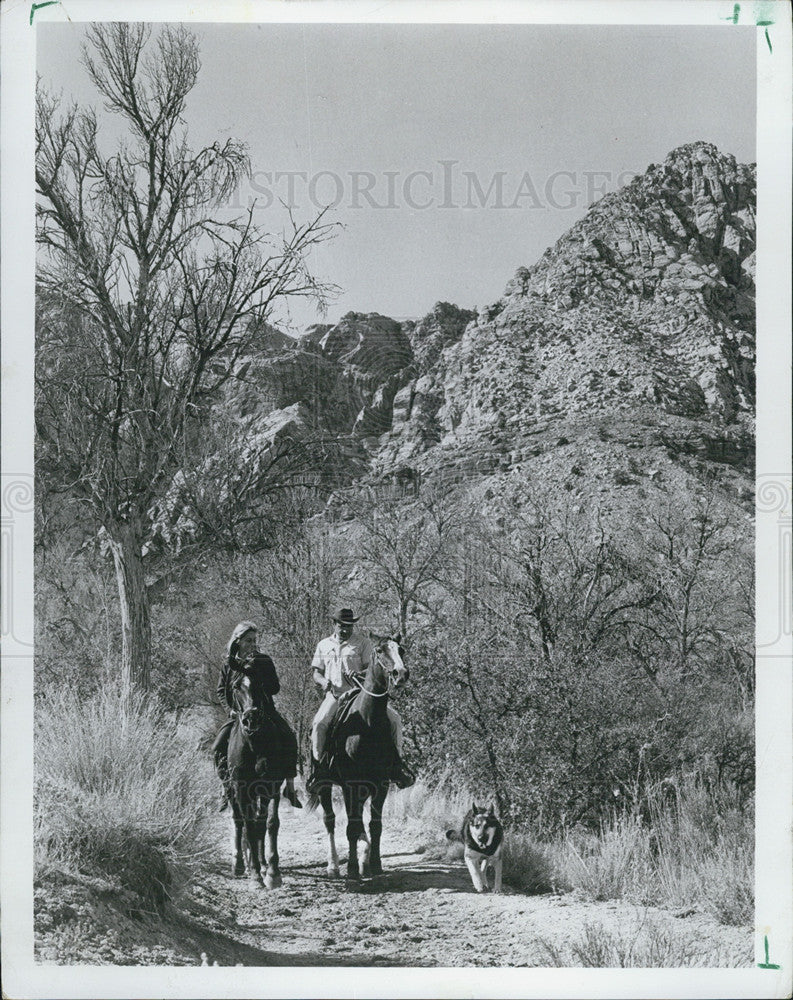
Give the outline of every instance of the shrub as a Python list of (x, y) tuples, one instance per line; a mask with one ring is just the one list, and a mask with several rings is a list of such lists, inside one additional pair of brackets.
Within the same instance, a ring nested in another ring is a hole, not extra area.
[(35, 813), (36, 860), (39, 872), (54, 867), (102, 877), (136, 894), (146, 906), (158, 909), (191, 870), (210, 846), (202, 829), (212, 788), (210, 768), (177, 732), (175, 723), (150, 696), (126, 700), (111, 687), (84, 701), (71, 691), (48, 693), (37, 704), (35, 754), (36, 776)]
[(503, 850), (504, 876), (505, 882), (529, 894), (539, 894), (556, 891), (559, 886), (552, 855), (548, 847), (539, 843), (531, 834), (518, 831), (510, 831), (506, 837)]
[(614, 813), (610, 819), (602, 824), (598, 834), (566, 832), (556, 858), (563, 880), (573, 888), (579, 888), (594, 900), (625, 899), (648, 903), (654, 901), (656, 880), (653, 873), (650, 831), (643, 826), (638, 815), (627, 813)]
[(707, 911), (721, 923), (738, 925), (752, 922), (754, 873), (753, 856), (754, 829), (751, 811), (741, 808), (742, 791), (726, 786), (710, 791), (701, 780), (691, 778), (676, 784), (666, 782), (646, 790), (632, 811), (614, 812), (597, 834), (569, 830), (553, 853), (560, 883), (580, 889), (595, 900), (620, 899), (642, 904), (658, 903), (675, 907), (692, 906)]
[(696, 937), (688, 930), (677, 929), (654, 915), (646, 913), (638, 916), (633, 926), (611, 930), (603, 924), (588, 922), (579, 936), (561, 947), (544, 939), (540, 941), (541, 956), (544, 964), (569, 967), (623, 968), (727, 967), (750, 966), (753, 961), (752, 946), (750, 941), (745, 947), (720, 945), (706, 936)]

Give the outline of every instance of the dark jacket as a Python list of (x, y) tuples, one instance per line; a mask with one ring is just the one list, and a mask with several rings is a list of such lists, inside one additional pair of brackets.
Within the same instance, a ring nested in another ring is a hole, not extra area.
[(225, 704), (230, 711), (234, 707), (233, 694), (234, 688), (245, 675), (249, 676), (262, 699), (272, 705), (272, 697), (280, 691), (280, 684), (274, 663), (268, 655), (261, 653), (257, 653), (242, 664), (230, 659), (223, 664), (217, 687), (217, 695), (221, 702)]

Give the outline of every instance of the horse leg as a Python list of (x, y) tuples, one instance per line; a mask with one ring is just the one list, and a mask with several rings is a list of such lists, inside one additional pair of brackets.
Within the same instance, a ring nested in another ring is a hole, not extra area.
[(347, 826), (346, 831), (349, 851), (346, 878), (350, 880), (360, 880), (360, 873), (358, 855), (358, 840), (362, 838), (364, 832), (362, 816), (364, 799), (361, 794), (362, 789), (359, 782), (344, 785), (345, 804), (347, 813)]
[(371, 788), (362, 784), (358, 791), (361, 815), (361, 826), (357, 841), (360, 872), (362, 877), (367, 878), (371, 877), (370, 861), (371, 851), (371, 843), (366, 831), (366, 827), (363, 818), (365, 804), (372, 792)]
[(389, 787), (388, 781), (382, 781), (378, 787), (371, 801), (371, 816), (369, 826), (370, 839), (371, 843), (370, 850), (370, 860), (369, 865), (371, 874), (374, 876), (382, 874), (382, 865), (380, 849), (382, 830), (382, 814)]
[(261, 871), (261, 858), (262, 824), (258, 816), (259, 808), (258, 795), (249, 787), (245, 802), (245, 809), (243, 817), (250, 861), (248, 871), (249, 879), (263, 886)]
[(282, 884), (282, 879), (280, 874), (277, 841), (280, 823), (278, 810), (280, 797), (277, 791), (269, 800), (267, 808), (266, 833), (266, 876), (265, 883), (268, 889), (279, 888)]
[(232, 812), (234, 824), (234, 832), (232, 840), (234, 859), (232, 870), (234, 877), (242, 877), (245, 873), (246, 867), (243, 852), (243, 846), (242, 842), (243, 834), (243, 816), (238, 804), (236, 795), (232, 793), (228, 796), (232, 807)]
[(339, 862), (335, 841), (335, 814), (332, 799), (332, 786), (328, 785), (321, 788), (319, 795), (323, 811), (323, 818), (328, 838), (328, 849), (327, 874), (332, 877), (340, 877)]

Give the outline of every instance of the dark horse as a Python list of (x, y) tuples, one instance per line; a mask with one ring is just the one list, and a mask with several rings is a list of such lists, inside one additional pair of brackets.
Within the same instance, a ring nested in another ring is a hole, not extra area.
[[(375, 655), (362, 680), (358, 694), (350, 694), (339, 710), (328, 737), (328, 745), (331, 752), (330, 781), (321, 785), (318, 795), (309, 797), (308, 808), (313, 810), (320, 801), (329, 840), (328, 875), (339, 876), (339, 862), (335, 842), (335, 815), (332, 802), (332, 784), (338, 784), (342, 789), (348, 821), (346, 831), (349, 848), (347, 879), (382, 874), (380, 850), (383, 808), (389, 789), (389, 773), (395, 753), (387, 711), (390, 686), (399, 687), (407, 680), (409, 672), (403, 661), (403, 651), (398, 639), (370, 634), (375, 646)], [(364, 804), (371, 798), (370, 838), (366, 837), (363, 820)], [(363, 856), (359, 866), (358, 847), (360, 840)]]
[[(249, 878), (268, 888), (277, 888), (282, 884), (277, 846), (279, 823), (278, 811), (281, 785), (289, 770), (289, 755), (271, 715), (257, 701), (251, 678), (245, 675), (235, 687), (233, 695), (235, 724), (230, 735), (228, 751), (229, 793), (235, 827), (235, 855), (233, 872), (237, 878), (245, 874), (242, 840), (243, 829), (246, 835), (250, 854)], [(266, 861), (266, 875), (263, 881), (261, 872), (262, 861)]]

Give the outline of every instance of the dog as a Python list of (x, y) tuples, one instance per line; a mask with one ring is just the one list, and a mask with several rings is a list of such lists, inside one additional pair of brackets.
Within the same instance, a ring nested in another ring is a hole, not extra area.
[(464, 859), (470, 873), (475, 890), (480, 893), (489, 891), (487, 867), (491, 866), (494, 871), (494, 880), (493, 893), (502, 892), (502, 858), (504, 838), (503, 827), (495, 813), (495, 809), (492, 803), (487, 811), (478, 807), (474, 801), (470, 811), (466, 814), (460, 831), (450, 830), (446, 832), (447, 839), (453, 842), (461, 842), (464, 846)]

